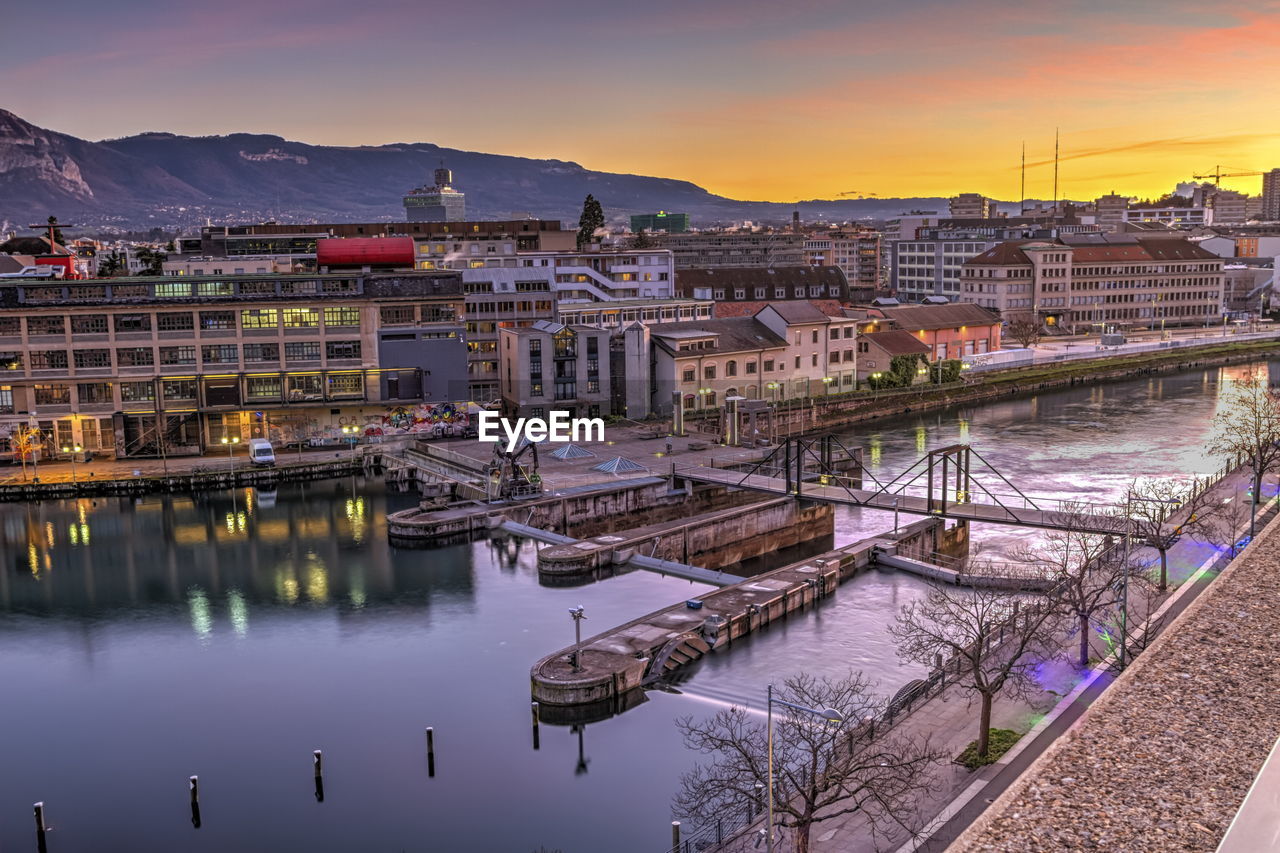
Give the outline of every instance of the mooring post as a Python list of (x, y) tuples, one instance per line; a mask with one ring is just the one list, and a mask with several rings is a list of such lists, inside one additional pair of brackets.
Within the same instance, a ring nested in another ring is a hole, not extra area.
[(191, 819), (193, 828), (198, 829), (201, 827), (201, 817), (199, 801), (199, 783), (198, 776), (189, 776), (189, 783)]
[(534, 701), (532, 704), (532, 718), (533, 748), (537, 751), (540, 747), (540, 735), (539, 730), (540, 722), (539, 711), (540, 707), (538, 702)]
[(428, 760), (428, 772), (429, 778), (433, 778), (435, 774), (434, 741), (434, 733), (432, 727), (426, 727), (427, 756)]
[(39, 853), (45, 853), (46, 849), (46, 828), (44, 814), (44, 802), (35, 802), (33, 807), (34, 815), (37, 831), (37, 841)]
[(681, 825), (680, 821), (672, 821), (671, 827), (672, 835), (672, 850), (678, 853), (681, 839)]
[(321, 750), (313, 750), (313, 760), (315, 791), (315, 797), (318, 802), (324, 802), (323, 769), (323, 758)]

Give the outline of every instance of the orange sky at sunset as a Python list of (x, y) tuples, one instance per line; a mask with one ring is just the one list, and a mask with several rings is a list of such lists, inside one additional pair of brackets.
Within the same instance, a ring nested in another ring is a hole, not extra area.
[[(1201, 3), (1178, 0), (979, 2), (811, 0), (790, 5), (756, 0), (593, 5), (579, 0), (548, 0), (536, 13), (506, 0), (480, 7), (389, 1), (374, 14), (334, 0), (285, 0), (265, 6), (241, 0), (175, 9), (157, 0), (128, 0), (110, 5), (68, 0), (79, 24), (59, 42), (13, 45), (0, 60), (9, 87), (3, 105), (42, 126), (94, 139), (159, 129), (188, 134), (263, 132), (314, 143), (349, 145), (420, 141), (487, 152), (574, 160), (589, 168), (681, 178), (734, 198), (788, 201), (853, 193), (906, 196), (974, 191), (1009, 200), (1018, 198), (1020, 145), (1028, 144), (1027, 196), (1051, 196), (1054, 128), (1062, 129), (1061, 195), (1086, 199), (1110, 191), (1153, 197), (1219, 164), (1233, 171), (1280, 167), (1280, 3)], [(1256, 193), (1261, 179), (1245, 177), (1223, 185)], [(256, 97), (264, 85), (289, 97)], [(40, 11), (29, 6), (15, 11), (34, 20)]]

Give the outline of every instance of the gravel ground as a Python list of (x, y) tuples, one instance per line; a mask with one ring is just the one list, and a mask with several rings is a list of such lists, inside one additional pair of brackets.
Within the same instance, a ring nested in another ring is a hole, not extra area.
[(1170, 627), (1065, 735), (949, 849), (956, 851), (1215, 851), (1280, 731), (1280, 523), (1274, 521)]

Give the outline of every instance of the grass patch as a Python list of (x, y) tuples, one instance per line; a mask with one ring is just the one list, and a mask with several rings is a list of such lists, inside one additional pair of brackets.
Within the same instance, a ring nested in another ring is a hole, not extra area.
[(989, 733), (989, 741), (988, 754), (985, 759), (980, 759), (977, 754), (977, 741), (970, 742), (966, 748), (958, 755), (955, 761), (971, 770), (975, 770), (981, 767), (995, 762), (1001, 757), (1020, 739), (1021, 735), (1013, 730), (992, 728)]

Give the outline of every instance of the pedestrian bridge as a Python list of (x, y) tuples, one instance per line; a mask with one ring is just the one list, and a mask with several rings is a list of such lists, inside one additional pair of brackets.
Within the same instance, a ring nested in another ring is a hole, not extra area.
[[(689, 464), (672, 466), (672, 475), (690, 481), (853, 506), (969, 521), (1053, 529), (1067, 529), (1102, 535), (1119, 535), (1126, 527), (1124, 505), (1028, 497), (968, 445), (954, 445), (933, 450), (887, 483), (882, 483), (862, 470), (859, 450), (849, 451), (832, 436), (790, 439), (751, 467), (720, 468)], [(831, 460), (841, 456), (860, 460), (855, 471), (837, 470)]]

